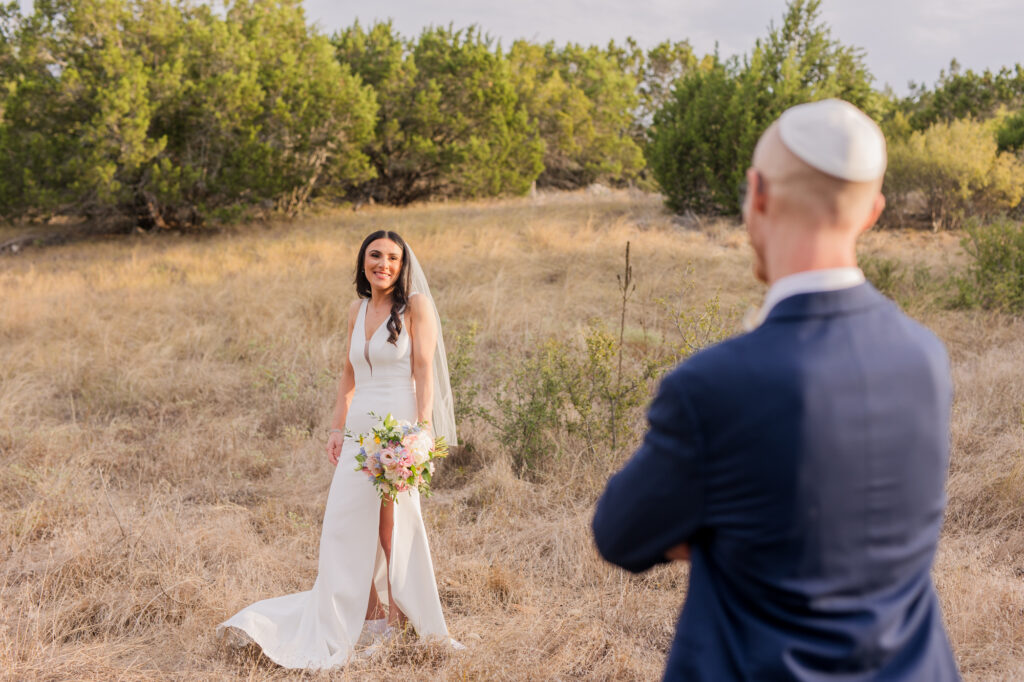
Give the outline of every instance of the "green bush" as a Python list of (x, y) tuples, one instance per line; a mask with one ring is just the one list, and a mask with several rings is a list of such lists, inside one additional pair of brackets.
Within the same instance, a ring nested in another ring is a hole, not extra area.
[(644, 165), (642, 151), (631, 135), (634, 112), (638, 104), (636, 78), (622, 67), (613, 54), (598, 48), (572, 45), (557, 49), (552, 42), (542, 46), (519, 40), (513, 44), (508, 57), (519, 97), (537, 128), (544, 146), (543, 171), (537, 179), (538, 185), (570, 189), (582, 187), (595, 182), (621, 183), (634, 178)]
[(554, 437), (564, 425), (565, 396), (563, 379), (559, 370), (564, 363), (565, 347), (554, 340), (550, 340), (539, 348), (537, 352), (519, 360), (495, 395), (495, 409), (492, 422), (502, 445), (510, 454), (513, 466), (519, 475), (536, 474), (543, 462), (548, 462), (558, 456)]
[(966, 227), (966, 235), (962, 241), (963, 247), (972, 260), (965, 275), (957, 280), (961, 304), (1005, 311), (1017, 314), (1024, 313), (1024, 224), (1006, 218), (987, 224), (973, 222)]
[(735, 118), (736, 95), (739, 89), (737, 81), (727, 66), (716, 60), (710, 67), (693, 72), (678, 83), (668, 103), (654, 115), (645, 152), (647, 162), (669, 208), (680, 213), (690, 210), (702, 213), (719, 212), (731, 213), (738, 210), (737, 189), (749, 160), (742, 157), (746, 149), (736, 144), (736, 137), (745, 123)]
[(402, 38), (387, 21), (364, 30), (358, 23), (332, 37), (337, 59), (374, 88), (380, 106), (374, 138), (364, 147), (376, 171), (376, 177), (359, 190), (377, 201), (401, 205), (432, 196), (474, 197), (526, 192), (542, 170), (543, 145), (516, 92), (508, 62), (477, 29), (427, 28), (414, 42)]
[(889, 147), (889, 163), (884, 188), (890, 210), (898, 223), (903, 223), (917, 211), (923, 211), (935, 229), (959, 227), (965, 219), (974, 216), (984, 219), (1009, 210), (1018, 205), (1024, 195), (1024, 165), (1013, 154), (998, 151), (995, 132), (1000, 122), (998, 118), (983, 122), (967, 119), (935, 123), (926, 130), (914, 132), (907, 139), (896, 142)]
[(1016, 114), (1006, 117), (1002, 122), (997, 131), (997, 143), (999, 151), (1003, 151), (1018, 152), (1024, 149), (1024, 109), (1020, 109)]
[(687, 74), (677, 84), (672, 97), (654, 116), (645, 153), (654, 177), (666, 198), (667, 205), (674, 211), (737, 213), (739, 209), (738, 190), (760, 134), (787, 108), (800, 103), (838, 96), (877, 115), (881, 97), (871, 89), (871, 77), (864, 65), (862, 51), (841, 45), (831, 37), (830, 30), (820, 19), (820, 0), (791, 0), (781, 26), (771, 27), (767, 39), (757, 42), (748, 60), (723, 63), (716, 58)]
[(900, 101), (900, 109), (904, 111), (912, 130), (923, 130), (940, 121), (948, 122), (959, 118), (972, 118), (987, 119), (997, 114), (1000, 108), (1009, 107), (1014, 109), (1024, 105), (1024, 65), (1018, 63), (1014, 68), (1004, 67), (995, 72), (990, 69), (977, 73), (969, 69), (965, 71), (954, 58), (948, 68), (940, 72), (939, 79), (932, 88), (911, 83), (911, 94)]
[(934, 272), (928, 265), (917, 263), (911, 265), (897, 259), (870, 255), (859, 258), (860, 266), (869, 282), (884, 295), (896, 302), (904, 309), (914, 312), (948, 304), (952, 281), (947, 274)]
[(163, 0), (56, 0), (36, 3), (33, 16), (18, 23), (11, 36), (17, 57), (0, 52), (0, 59), (11, 62), (17, 77), (5, 85), (0, 135), (0, 212), (8, 217), (39, 218), (63, 214), (156, 227), (192, 226), (215, 214), (232, 214), (235, 206), (267, 203), (294, 214), (315, 194), (332, 185), (363, 181), (372, 172), (360, 148), (370, 136), (376, 107), (373, 93), (334, 60), (329, 41), (309, 28), (299, 4), (292, 0), (239, 0), (227, 6), (223, 16), (206, 5)]
[[(519, 475), (535, 475), (556, 468), (567, 446), (575, 452), (574, 467), (581, 456), (611, 460), (636, 447), (642, 436), (646, 406), (664, 372), (698, 350), (727, 337), (735, 327), (735, 316), (723, 315), (716, 296), (698, 307), (659, 300), (652, 309), (654, 319), (643, 319), (638, 335), (626, 323), (634, 289), (627, 245), (625, 270), (619, 277), (620, 303), (618, 329), (613, 332), (599, 319), (588, 325), (580, 336), (563, 339), (549, 339), (524, 358), (510, 358), (506, 370), (508, 377), (495, 394), (495, 410), (488, 416)], [(680, 300), (690, 300), (693, 292), (692, 272), (688, 272), (680, 289)]]
[(480, 418), (486, 418), (487, 414), (480, 401), (480, 385), (474, 376), (474, 360), (477, 344), (477, 326), (474, 322), (469, 327), (450, 335), (447, 342), (449, 378), (452, 392), (454, 412), (457, 426), (461, 429), (468, 421)]

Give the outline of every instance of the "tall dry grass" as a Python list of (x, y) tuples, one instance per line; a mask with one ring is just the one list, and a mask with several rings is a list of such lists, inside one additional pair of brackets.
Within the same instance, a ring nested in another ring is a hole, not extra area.
[[(25, 251), (0, 262), (0, 672), (10, 679), (293, 679), (313, 676), (278, 669), (252, 650), (229, 651), (214, 639), (214, 625), (253, 600), (308, 588), (315, 577), (320, 520), (332, 470), (322, 451), (322, 436), (342, 356), (355, 248), (366, 233), (380, 227), (399, 230), (417, 250), (452, 335), (476, 325), (478, 342), (471, 369), (484, 397), (499, 386), (509, 358), (520, 357), (547, 337), (574, 338), (596, 317), (614, 323), (622, 248), (630, 240), (637, 292), (629, 314), (632, 325), (656, 297), (690, 306), (717, 293), (728, 312), (759, 302), (742, 231), (725, 223), (678, 226), (652, 196), (614, 193), (336, 213), (269, 228), (257, 227), (205, 238), (137, 237)], [(441, 596), (452, 634), (470, 646), (459, 654), (429, 646), (395, 645), (382, 657), (332, 674), (339, 679), (415, 678), (494, 679), (650, 679), (659, 676), (685, 590), (686, 568), (670, 565), (636, 578), (603, 564), (592, 549), (588, 529), (591, 507), (610, 462), (571, 496), (551, 477), (518, 479), (494, 435), (478, 420), (462, 430), (473, 449), (448, 461), (435, 495), (424, 507)], [(1021, 321), (995, 315), (943, 310), (927, 300), (913, 309), (949, 343), (957, 385), (949, 513), (935, 576), (963, 674), (972, 681), (1024, 677), (1024, 362)], [(959, 264), (955, 242), (912, 234), (875, 234), (864, 245), (872, 255), (945, 273)]]

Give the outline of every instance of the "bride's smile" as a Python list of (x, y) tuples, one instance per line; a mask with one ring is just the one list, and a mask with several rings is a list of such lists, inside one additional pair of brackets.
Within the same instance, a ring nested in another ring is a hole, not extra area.
[(382, 293), (394, 285), (401, 269), (402, 261), (402, 248), (389, 239), (377, 239), (367, 247), (365, 258), (365, 271), (368, 279), (374, 287), (379, 289)]

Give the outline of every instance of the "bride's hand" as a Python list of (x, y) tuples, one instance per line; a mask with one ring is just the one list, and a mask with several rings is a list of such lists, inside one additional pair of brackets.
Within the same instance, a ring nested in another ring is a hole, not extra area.
[(326, 450), (328, 458), (332, 465), (337, 465), (341, 452), (344, 440), (344, 435), (336, 431), (330, 433), (326, 446)]

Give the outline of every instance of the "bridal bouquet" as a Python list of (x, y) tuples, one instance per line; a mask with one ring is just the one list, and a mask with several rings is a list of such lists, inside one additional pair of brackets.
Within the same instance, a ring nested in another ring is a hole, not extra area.
[(361, 449), (355, 456), (357, 463), (356, 470), (365, 473), (376, 487), (381, 500), (396, 499), (397, 494), (415, 489), (425, 497), (430, 496), (430, 484), (435, 466), (434, 460), (448, 456), (448, 447), (443, 436), (434, 440), (425, 424), (397, 420), (390, 413), (371, 429), (371, 433), (356, 436)]

